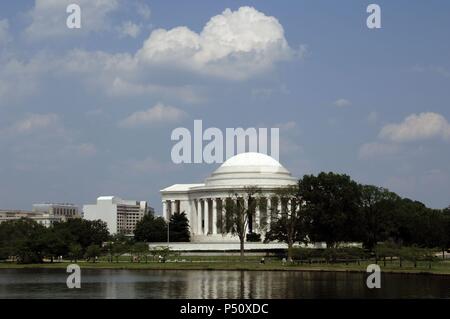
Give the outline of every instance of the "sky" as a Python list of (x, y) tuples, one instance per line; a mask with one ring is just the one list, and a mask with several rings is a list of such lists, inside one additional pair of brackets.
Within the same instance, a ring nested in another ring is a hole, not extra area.
[[(177, 126), (192, 130), (196, 119), (203, 120), (203, 128), (280, 128), (280, 161), (295, 177), (327, 171), (349, 174), (357, 182), (385, 187), (403, 196), (420, 201), (433, 208), (443, 208), (450, 205), (450, 1), (208, 1), (80, 0), (29, 0), (25, 1), (2, 1), (0, 5), (0, 209), (30, 209), (34, 202), (67, 202), (79, 205), (93, 203), (100, 195), (115, 195), (125, 199), (148, 200), (158, 213), (162, 210), (159, 190), (175, 183), (200, 183), (221, 164), (174, 164), (171, 158), (171, 133)], [(375, 2), (381, 9), (381, 29), (369, 29), (366, 24), (368, 4)], [(66, 7), (73, 2), (81, 7), (81, 29), (68, 29)]]

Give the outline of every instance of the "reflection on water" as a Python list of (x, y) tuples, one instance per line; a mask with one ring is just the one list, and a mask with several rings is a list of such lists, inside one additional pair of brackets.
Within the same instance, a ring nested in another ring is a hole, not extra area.
[(66, 284), (67, 275), (64, 269), (19, 269), (15, 270), (0, 270), (0, 298), (232, 298), (272, 298), (276, 299), (299, 298), (450, 298), (450, 276), (440, 276), (397, 274), (382, 274), (382, 289), (368, 289), (365, 284), (366, 273), (301, 272), (289, 271), (204, 271), (187, 270), (183, 271), (167, 270), (82, 270), (81, 289), (67, 289)]

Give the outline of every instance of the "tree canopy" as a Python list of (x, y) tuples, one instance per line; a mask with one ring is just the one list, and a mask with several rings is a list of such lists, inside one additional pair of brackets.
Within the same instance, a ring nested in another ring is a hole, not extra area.
[(327, 243), (327, 246), (331, 247), (340, 242), (351, 241), (355, 239), (358, 230), (357, 225), (359, 218), (359, 209), (361, 198), (361, 191), (357, 184), (347, 175), (336, 174), (331, 172), (327, 173), (322, 172), (317, 176), (309, 175), (305, 175), (299, 184), (299, 192), (302, 194), (303, 200), (306, 205), (306, 217), (309, 224), (309, 228), (308, 232), (310, 240), (318, 242), (322, 241)]
[[(359, 185), (348, 176), (332, 173), (321, 173), (317, 176), (305, 175), (298, 183), (297, 195), (291, 198), (296, 202), (301, 203), (300, 208), (302, 219), (298, 219), (299, 225), (298, 236), (294, 237), (295, 242), (303, 242), (305, 237), (311, 242), (326, 242), (328, 247), (334, 247), (343, 242), (361, 242), (365, 248), (372, 250), (379, 242), (392, 241), (399, 245), (446, 249), (450, 247), (450, 207), (441, 210), (428, 208), (423, 203), (406, 198), (402, 198), (389, 190), (371, 185)], [(292, 222), (286, 214), (281, 214), (266, 235), (266, 240), (277, 240), (289, 243), (289, 231), (292, 235)]]
[(170, 219), (169, 226), (170, 241), (173, 242), (189, 242), (190, 240), (189, 222), (187, 217), (186, 216), (185, 212), (184, 212), (179, 213), (177, 212), (172, 215)]
[(49, 258), (52, 262), (55, 257), (61, 256), (65, 257), (74, 254), (75, 245), (77, 257), (84, 254), (88, 246), (95, 245), (100, 246), (108, 239), (109, 235), (106, 224), (101, 221), (91, 221), (80, 219), (71, 219), (64, 222), (56, 223), (48, 228), (28, 218), (23, 218), (18, 220), (8, 221), (0, 223), (0, 255), (15, 258), (18, 262), (25, 263), (37, 263), (42, 262), (44, 258)]
[(167, 225), (165, 221), (162, 217), (156, 217), (152, 214), (146, 214), (136, 225), (134, 236), (135, 240), (141, 242), (163, 242), (167, 240)]

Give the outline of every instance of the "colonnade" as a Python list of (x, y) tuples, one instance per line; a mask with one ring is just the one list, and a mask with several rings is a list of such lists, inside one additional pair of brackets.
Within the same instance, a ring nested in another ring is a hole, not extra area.
[[(194, 199), (187, 207), (190, 207), (190, 211), (183, 210), (181, 206), (180, 200), (165, 200), (162, 202), (163, 206), (163, 217), (167, 222), (175, 212), (185, 211), (189, 220), (191, 231), (196, 235), (218, 235), (224, 232), (222, 228), (225, 220), (225, 204), (228, 197), (202, 197)], [(265, 217), (268, 230), (274, 218), (270, 212), (276, 211), (279, 216), (287, 207), (291, 207), (289, 201), (282, 205), (282, 198), (271, 196), (261, 198), (266, 201), (266, 205), (260, 205), (262, 199), (256, 204), (254, 216), (247, 226), (247, 232), (252, 232), (259, 233), (262, 220)], [(248, 206), (248, 200), (241, 197), (239, 199), (244, 201), (244, 205)], [(233, 196), (232, 200), (237, 200)]]

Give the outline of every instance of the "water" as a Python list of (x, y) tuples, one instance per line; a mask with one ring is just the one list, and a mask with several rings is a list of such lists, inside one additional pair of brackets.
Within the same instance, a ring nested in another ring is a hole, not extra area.
[(110, 270), (82, 269), (81, 289), (68, 289), (66, 285), (67, 274), (64, 269), (1, 269), (0, 274), (0, 298), (272, 298), (277, 299), (300, 298), (450, 298), (450, 276), (435, 276), (420, 274), (383, 274), (381, 289), (368, 289), (365, 284), (367, 274), (363, 273), (305, 272), (285, 271), (205, 271), (187, 270), (183, 271), (167, 270)]

